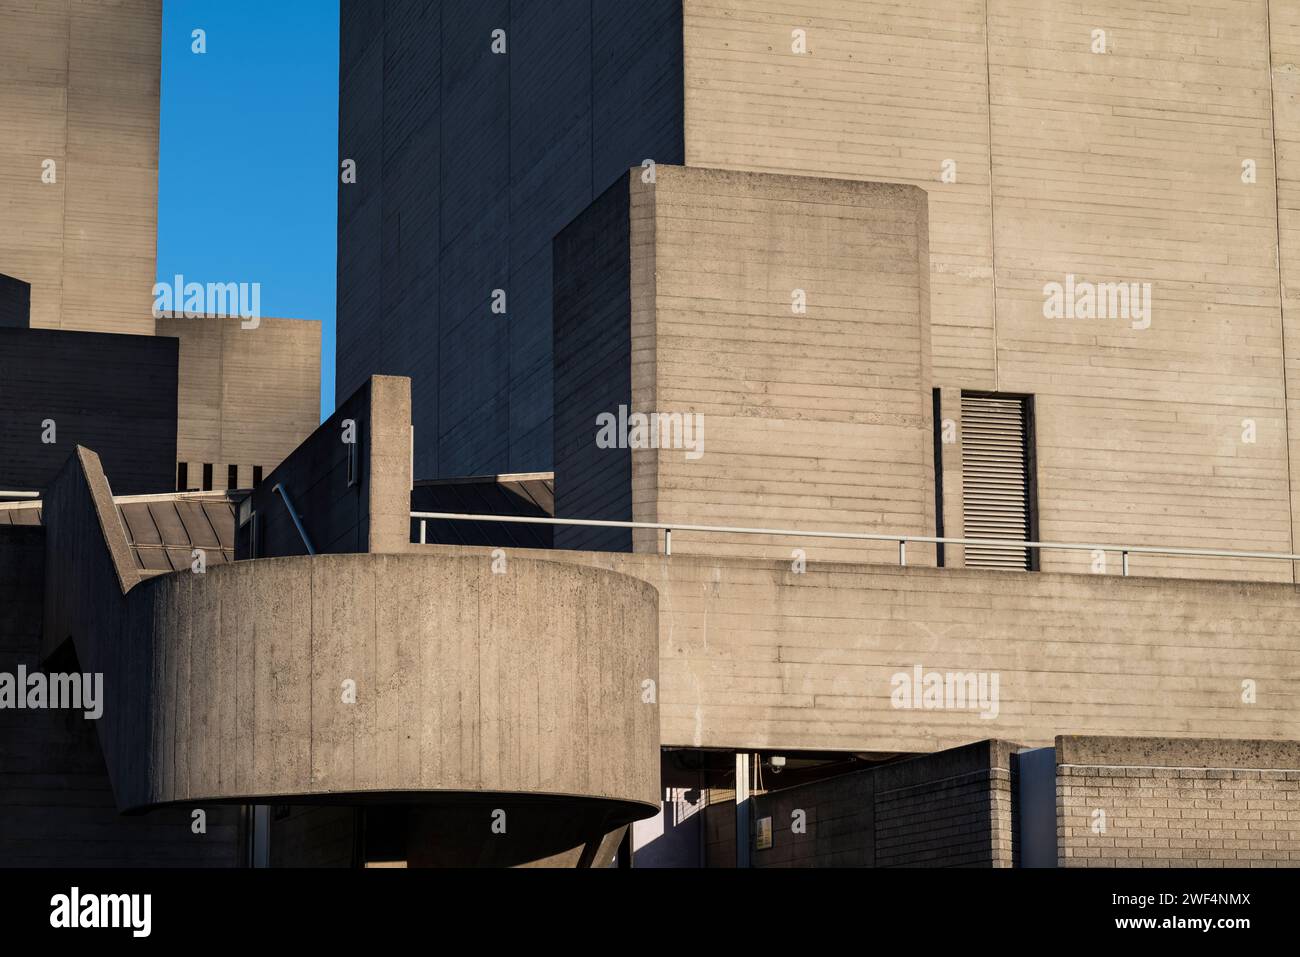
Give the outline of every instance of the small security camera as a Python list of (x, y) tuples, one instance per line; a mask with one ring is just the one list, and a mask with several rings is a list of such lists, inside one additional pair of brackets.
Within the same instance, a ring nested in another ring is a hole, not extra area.
[(783, 770), (786, 764), (786, 758), (783, 756), (773, 756), (768, 760), (773, 773), (778, 775)]

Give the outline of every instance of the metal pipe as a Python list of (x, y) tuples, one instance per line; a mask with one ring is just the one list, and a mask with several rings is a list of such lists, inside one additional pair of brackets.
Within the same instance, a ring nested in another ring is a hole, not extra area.
[(315, 556), (316, 552), (302, 523), (301, 519), (293, 505), (287, 491), (282, 483), (278, 483), (272, 488), (273, 493), (279, 494), (296, 528), (309, 555)]

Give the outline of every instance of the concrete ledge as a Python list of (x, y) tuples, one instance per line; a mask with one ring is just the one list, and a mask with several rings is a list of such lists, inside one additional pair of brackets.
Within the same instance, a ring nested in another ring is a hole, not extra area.
[[(807, 570), (797, 574), (788, 560), (679, 554), (674, 555), (508, 550), (509, 556), (544, 555), (554, 561), (605, 568), (652, 582), (660, 591), (663, 742), (666, 746), (932, 753), (993, 737), (1031, 747), (1051, 746), (1059, 733), (1251, 740), (1300, 740), (1300, 652), (1293, 641), (1300, 605), (1294, 585), (861, 564), (821, 559), (836, 556), (809, 543)], [(918, 665), (927, 673), (981, 675), (998, 679), (997, 713), (985, 719), (983, 706), (926, 708), (923, 701), (893, 701), (895, 675), (911, 676)], [(481, 548), (411, 545), (410, 552), (482, 553)], [(1242, 680), (1258, 682), (1258, 701), (1242, 702)]]
[(1300, 741), (1181, 738), (1058, 736), (1055, 741), (1057, 765), (1083, 766), (1271, 769), (1300, 769)]

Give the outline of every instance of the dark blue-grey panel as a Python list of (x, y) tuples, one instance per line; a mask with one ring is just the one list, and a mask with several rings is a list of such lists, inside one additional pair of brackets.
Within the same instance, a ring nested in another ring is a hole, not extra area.
[(593, 118), (595, 191), (601, 191), (627, 169), (649, 158), (661, 163), (680, 164), (684, 162), (682, 17), (681, 0), (653, 0), (632, 4), (617, 0), (593, 0), (593, 52), (595, 97)]
[(28, 328), (30, 324), (30, 284), (14, 277), (0, 274), (0, 327), (13, 328)]
[[(557, 236), (554, 245), (554, 436), (556, 516), (621, 520), (631, 520), (631, 456), (627, 449), (597, 447), (596, 416), (630, 404), (631, 387), (629, 198), (626, 178), (610, 187), (582, 216)], [(556, 528), (555, 547), (630, 550), (632, 536), (624, 529)]]
[(465, 234), (509, 188), (510, 56), (492, 53), (492, 30), (509, 28), (509, 3), (505, 0), (447, 0), (443, 3), (441, 112), (442, 120), (442, 239), (444, 246), (465, 241)]
[[(53, 479), (78, 444), (98, 452), (113, 491), (119, 495), (170, 491), (174, 487), (176, 461), (178, 357), (179, 341), (174, 338), (61, 331), (0, 328), (0, 422), (0, 489), (40, 489)], [(43, 424), (53, 422), (52, 432)]]

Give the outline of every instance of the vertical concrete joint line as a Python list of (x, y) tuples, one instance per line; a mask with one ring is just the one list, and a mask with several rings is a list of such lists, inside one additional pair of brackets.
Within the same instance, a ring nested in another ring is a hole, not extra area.
[[(1280, 159), (1277, 148), (1276, 129), (1276, 116), (1271, 31), (1271, 0), (1264, 0), (1269, 99), (1270, 103), (1270, 139), (1274, 171), (1275, 240), (1276, 244), (1279, 304), (1279, 330), (1280, 334), (1284, 432), (1287, 439), (1286, 458), (1288, 511), (1290, 522), (1290, 550), (1293, 555), (1296, 549), (1295, 528), (1296, 521), (1291, 462), (1292, 450), (1292, 439), (1289, 422), (1289, 396), (1286, 346), (1287, 320), (1283, 274), (1280, 217)], [(1291, 563), (1292, 582), (1296, 582), (1295, 564)]]
[(991, 65), (991, 48), (988, 4), (988, 0), (984, 2), (984, 18), (986, 53), (987, 146), (988, 155), (990, 212), (991, 324), (993, 359), (993, 388), (995, 392), (1000, 390), (999, 358), (998, 349), (998, 313), (994, 181), (992, 104)]

